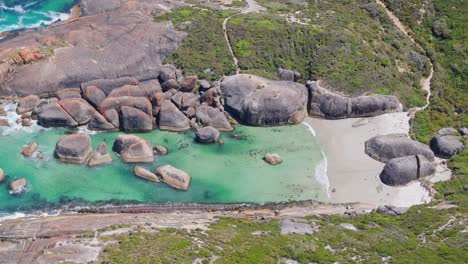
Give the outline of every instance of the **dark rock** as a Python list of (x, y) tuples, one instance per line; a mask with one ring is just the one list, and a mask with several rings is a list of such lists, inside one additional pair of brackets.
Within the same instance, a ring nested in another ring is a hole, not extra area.
[(158, 155), (167, 155), (168, 153), (168, 149), (166, 147), (158, 145), (158, 146), (155, 147), (154, 150)]
[(49, 103), (36, 108), (34, 112), (36, 113), (39, 125), (46, 127), (75, 127), (79, 124), (57, 103)]
[(63, 136), (58, 142), (55, 149), (55, 157), (61, 161), (67, 163), (71, 163), (82, 164), (86, 162), (91, 154), (92, 154), (91, 139), (89, 135), (77, 134)]
[(184, 111), (184, 113), (188, 118), (192, 118), (195, 117), (196, 113), (196, 110), (194, 108), (190, 107), (188, 108)]
[(29, 95), (27, 96), (22, 98), (18, 100), (18, 106), (16, 111), (18, 114), (22, 114), (26, 112), (29, 112), (36, 108), (40, 103), (41, 101), (39, 97), (35, 95)]
[(177, 80), (173, 79), (169, 79), (169, 80), (163, 83), (162, 84), (162, 88), (164, 92), (174, 89), (175, 90), (179, 90), (180, 88), (180, 86)]
[(68, 99), (60, 100), (59, 103), (62, 108), (80, 125), (84, 125), (88, 123), (91, 119), (96, 111), (93, 107), (84, 100), (83, 99), (71, 98), (72, 99)]
[(136, 97), (125, 96), (121, 97), (111, 97), (104, 100), (99, 107), (99, 112), (104, 114), (107, 110), (114, 109), (119, 112), (120, 112), (122, 106), (126, 106), (136, 108), (144, 112), (149, 115), (152, 115), (152, 106), (149, 100), (145, 97)]
[(219, 110), (209, 106), (205, 105), (202, 105), (197, 108), (196, 115), (197, 122), (201, 123), (204, 126), (211, 126), (221, 131), (232, 131), (233, 129), (223, 112), (219, 111)]
[(464, 150), (464, 145), (461, 140), (459, 136), (451, 135), (450, 133), (442, 135), (437, 134), (431, 139), (430, 143), (430, 147), (436, 156), (445, 159), (450, 159), (453, 155), (457, 154)]
[(107, 145), (103, 142), (100, 142), (96, 151), (91, 157), (89, 160), (88, 165), (89, 166), (91, 167), (106, 164), (112, 163), (112, 159), (108, 151)]
[(318, 81), (309, 81), (307, 84), (310, 96), (309, 105), (309, 115), (330, 119), (338, 119), (364, 117), (370, 117), (392, 112), (397, 112), (402, 110), (401, 105), (395, 96), (374, 95), (368, 96), (361, 96), (353, 98), (345, 97), (335, 93), (331, 92), (320, 86)]
[(463, 136), (468, 136), (468, 128), (464, 127), (460, 129), (460, 134)]
[(176, 67), (172, 65), (168, 64), (166, 64), (161, 67), (159, 75), (159, 80), (160, 78), (161, 83), (163, 83), (171, 79), (177, 80), (176, 71)]
[(101, 104), (106, 98), (107, 97), (105, 93), (102, 90), (95, 86), (89, 86), (85, 88), (84, 89), (83, 94), (84, 98), (96, 108), (98, 108)]
[(121, 106), (121, 114), (120, 123), (122, 131), (131, 132), (147, 132), (153, 130), (153, 117), (140, 110), (135, 108), (126, 106)]
[[(103, 116), (98, 112), (96, 111), (90, 121), (88, 125), (88, 129), (96, 131), (118, 131), (119, 129), (118, 128), (120, 127), (116, 127), (111, 123)], [(117, 116), (117, 125), (118, 123), (118, 114)], [(113, 112), (114, 110), (117, 115), (117, 113), (114, 109)], [(111, 111), (113, 110), (108, 110)]]
[(277, 71), (279, 80), (285, 81), (296, 82), (301, 78), (301, 74), (299, 72), (291, 70), (287, 70), (279, 67)]
[(396, 158), (393, 159), (388, 162), (380, 175), (380, 178), (383, 183), (387, 185), (394, 186), (405, 185), (412, 181), (416, 180), (419, 178), (428, 176), (433, 174), (435, 170), (431, 163), (422, 155), (414, 155), (412, 156), (408, 156)]
[(422, 155), (426, 157), (430, 162), (434, 161), (434, 154), (428, 146), (422, 143), (409, 139), (407, 135), (403, 134), (391, 134), (387, 135), (382, 135), (374, 137), (365, 142), (365, 152), (372, 158), (385, 163), (392, 159), (400, 157), (415, 155)]
[(210, 89), (211, 88), (211, 84), (206, 80), (201, 80), (200, 83), (199, 87), (199, 91), (203, 93), (204, 92)]
[(195, 89), (196, 88), (198, 79), (197, 76), (190, 76), (183, 78), (180, 84), (180, 88), (182, 92), (193, 92)]
[(5, 179), (5, 174), (3, 170), (3, 169), (0, 168), (0, 183), (4, 181), (3, 180)]
[(109, 93), (108, 97), (120, 97), (124, 96), (139, 97), (145, 97), (147, 96), (146, 91), (142, 89), (138, 86), (132, 85), (126, 85), (124, 86), (113, 90)]
[(296, 124), (301, 122), (307, 115), (307, 106), (308, 96), (306, 88), (302, 84), (284, 81), (275, 81), (252, 75), (242, 74), (226, 77), (223, 81), (221, 87), (225, 100), (225, 108), (231, 115), (250, 125), (255, 125), (259, 126), (266, 125)]
[(55, 93), (58, 99), (68, 99), (75, 98), (79, 99), (82, 98), (81, 94), (81, 90), (78, 88), (69, 88), (61, 90)]
[(220, 136), (220, 133), (216, 128), (209, 126), (205, 127), (204, 127), (197, 130), (196, 135), (196, 140), (201, 143), (208, 144), (214, 143), (217, 142)]
[(152, 148), (151, 143), (139, 137), (132, 135), (119, 135), (115, 142), (114, 141), (113, 149), (116, 153), (120, 154), (121, 158), (126, 162), (129, 163), (150, 162), (154, 162), (154, 157)]
[(82, 91), (85, 91), (87, 87), (92, 86), (96, 87), (103, 91), (106, 95), (110, 94), (113, 90), (122, 87), (126, 85), (138, 85), (139, 81), (135, 78), (131, 77), (121, 77), (123, 78), (111, 79), (98, 79), (87, 82), (81, 84), (81, 87)]
[(406, 207), (398, 207), (387, 205), (382, 205), (378, 207), (377, 212), (383, 214), (389, 215), (392, 216), (401, 215), (405, 214), (408, 210), (410, 208)]
[(170, 101), (166, 100), (162, 104), (159, 110), (157, 121), (158, 125), (161, 130), (178, 131), (184, 131), (190, 129), (189, 119)]
[(170, 165), (166, 165), (159, 167), (156, 171), (156, 175), (161, 178), (162, 178), (165, 183), (175, 188), (180, 190), (187, 191), (190, 183), (191, 178), (189, 174)]
[(22, 119), (21, 124), (23, 125), (21, 126), (27, 127), (31, 127), (33, 124), (31, 119)]
[(161, 92), (162, 92), (162, 87), (158, 80), (155, 79), (146, 81), (140, 83), (139, 87), (143, 90), (145, 91), (146, 95), (148, 98), (152, 98), (156, 93)]

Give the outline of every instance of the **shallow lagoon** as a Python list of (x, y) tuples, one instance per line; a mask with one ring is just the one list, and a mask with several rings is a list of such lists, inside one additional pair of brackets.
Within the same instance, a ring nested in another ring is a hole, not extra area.
[[(148, 140), (154, 145), (163, 145), (169, 149), (169, 156), (158, 156), (154, 164), (139, 164), (152, 171), (163, 164), (170, 164), (187, 172), (193, 177), (188, 192), (177, 191), (162, 183), (154, 183), (135, 177), (133, 173), (134, 164), (124, 164), (115, 153), (111, 154), (114, 160), (111, 165), (93, 168), (89, 168), (85, 165), (63, 164), (53, 158), (54, 147), (59, 138), (70, 131), (63, 129), (24, 128), (4, 130), (0, 140), (0, 166), (8, 177), (0, 186), (0, 212), (28, 211), (34, 209), (46, 210), (73, 205), (90, 205), (120, 202), (129, 203), (156, 203), (179, 202), (214, 203), (238, 203), (245, 202), (258, 203), (306, 200), (324, 200), (327, 194), (326, 164), (319, 145), (307, 127), (303, 125), (268, 128), (237, 126), (235, 131), (222, 134), (223, 144), (203, 145), (194, 141), (194, 132), (175, 133), (156, 130), (150, 133), (138, 135)], [(45, 156), (44, 160), (25, 159), (21, 153), (22, 147), (33, 141), (39, 143), (39, 149)], [(24, 176), (29, 182), (28, 190), (24, 194), (14, 195), (8, 192), (8, 182)], [(91, 136), (94, 148), (101, 142), (106, 142), (110, 151), (114, 141), (119, 133), (97, 133)], [(266, 164), (262, 159), (267, 152), (278, 152), (285, 161), (282, 165), (273, 166)]]

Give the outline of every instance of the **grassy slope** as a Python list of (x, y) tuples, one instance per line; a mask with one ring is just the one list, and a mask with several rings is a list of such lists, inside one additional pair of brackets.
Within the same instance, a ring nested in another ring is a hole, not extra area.
[[(406, 106), (423, 105), (425, 96), (419, 85), (420, 77), (428, 74), (428, 59), (392, 25), (381, 9), (365, 0), (353, 1), (318, 1), (317, 7), (312, 1), (306, 6), (302, 4), (289, 5), (283, 4), (284, 0), (261, 2), (270, 9), (268, 14), (237, 15), (228, 22), (228, 34), (242, 71), (258, 74), (275, 79), (277, 66), (301, 71), (305, 79), (320, 78), (336, 89), (353, 94), (372, 92), (398, 95)], [(156, 19), (160, 20), (171, 19), (176, 26), (189, 32), (189, 36), (175, 53), (166, 62), (174, 63), (187, 72), (214, 79), (220, 78), (224, 74), (232, 74), (234, 70), (222, 33), (222, 19), (229, 14), (218, 11), (200, 11), (196, 9), (181, 8), (168, 15)], [(285, 10), (302, 12), (298, 17), (310, 21), (309, 25), (288, 24), (283, 16)], [(204, 71), (207, 67), (213, 69), (213, 74), (208, 76)], [(398, 67), (404, 68), (406, 72), (399, 72)], [(186, 21), (191, 21), (191, 25), (186, 27)]]

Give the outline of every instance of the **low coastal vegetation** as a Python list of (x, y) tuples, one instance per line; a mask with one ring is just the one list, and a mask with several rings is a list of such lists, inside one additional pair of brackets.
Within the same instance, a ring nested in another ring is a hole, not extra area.
[(173, 63), (184, 70), (197, 75), (214, 79), (234, 73), (235, 69), (223, 33), (222, 24), (224, 19), (233, 15), (227, 23), (227, 33), (235, 55), (238, 59), (241, 72), (255, 74), (274, 79), (278, 67), (298, 70), (303, 76), (301, 82), (310, 79), (319, 79), (334, 89), (354, 95), (372, 92), (397, 95), (406, 107), (425, 105), (425, 92), (420, 89), (419, 79), (429, 74), (429, 61), (422, 50), (412, 43), (394, 26), (381, 9), (374, 4), (367, 1), (347, 2), (309, 2), (277, 0), (260, 3), (268, 8), (269, 13), (255, 14), (242, 14), (203, 9), (199, 7), (185, 7), (177, 9), (167, 15), (156, 17), (156, 21), (171, 20), (178, 29), (187, 31), (190, 35), (175, 52), (167, 58), (167, 62)]

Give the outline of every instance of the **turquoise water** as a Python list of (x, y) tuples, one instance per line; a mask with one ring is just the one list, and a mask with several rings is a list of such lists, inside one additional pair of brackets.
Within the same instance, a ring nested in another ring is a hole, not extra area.
[[(225, 144), (204, 145), (194, 142), (194, 132), (177, 133), (157, 131), (138, 135), (148, 140), (154, 145), (163, 145), (169, 149), (169, 156), (159, 156), (153, 164), (141, 164), (152, 171), (160, 165), (170, 164), (187, 172), (193, 177), (188, 191), (184, 192), (173, 189), (162, 183), (153, 183), (133, 176), (133, 165), (123, 163), (118, 156), (112, 153), (113, 163), (104, 167), (90, 168), (84, 165), (64, 164), (53, 159), (54, 146), (60, 137), (70, 131), (63, 129), (21, 129), (4, 133), (0, 137), (0, 167), (5, 171), (7, 178), (0, 186), (0, 212), (28, 211), (34, 209), (48, 210), (69, 205), (87, 205), (106, 204), (118, 202), (141, 203), (188, 202), (207, 203), (218, 203), (249, 202), (258, 203), (306, 200), (323, 200), (326, 195), (326, 184), (320, 180), (324, 177), (323, 158), (319, 144), (304, 125), (270, 128), (258, 128), (237, 126), (234, 132), (228, 132), (221, 134)], [(23, 146), (33, 141), (39, 143), (39, 149), (45, 156), (45, 160), (33, 160), (24, 158), (20, 153)], [(30, 183), (25, 193), (17, 195), (9, 194), (8, 183), (19, 177), (27, 178)], [(100, 133), (92, 135), (94, 149), (102, 141), (106, 142), (110, 150), (114, 141), (119, 133)], [(284, 163), (277, 166), (268, 165), (262, 159), (267, 152), (277, 152), (283, 157)]]
[(0, 0), (0, 32), (28, 28), (43, 26), (50, 24), (59, 20), (64, 20), (68, 18), (68, 14), (72, 6), (77, 0)]

